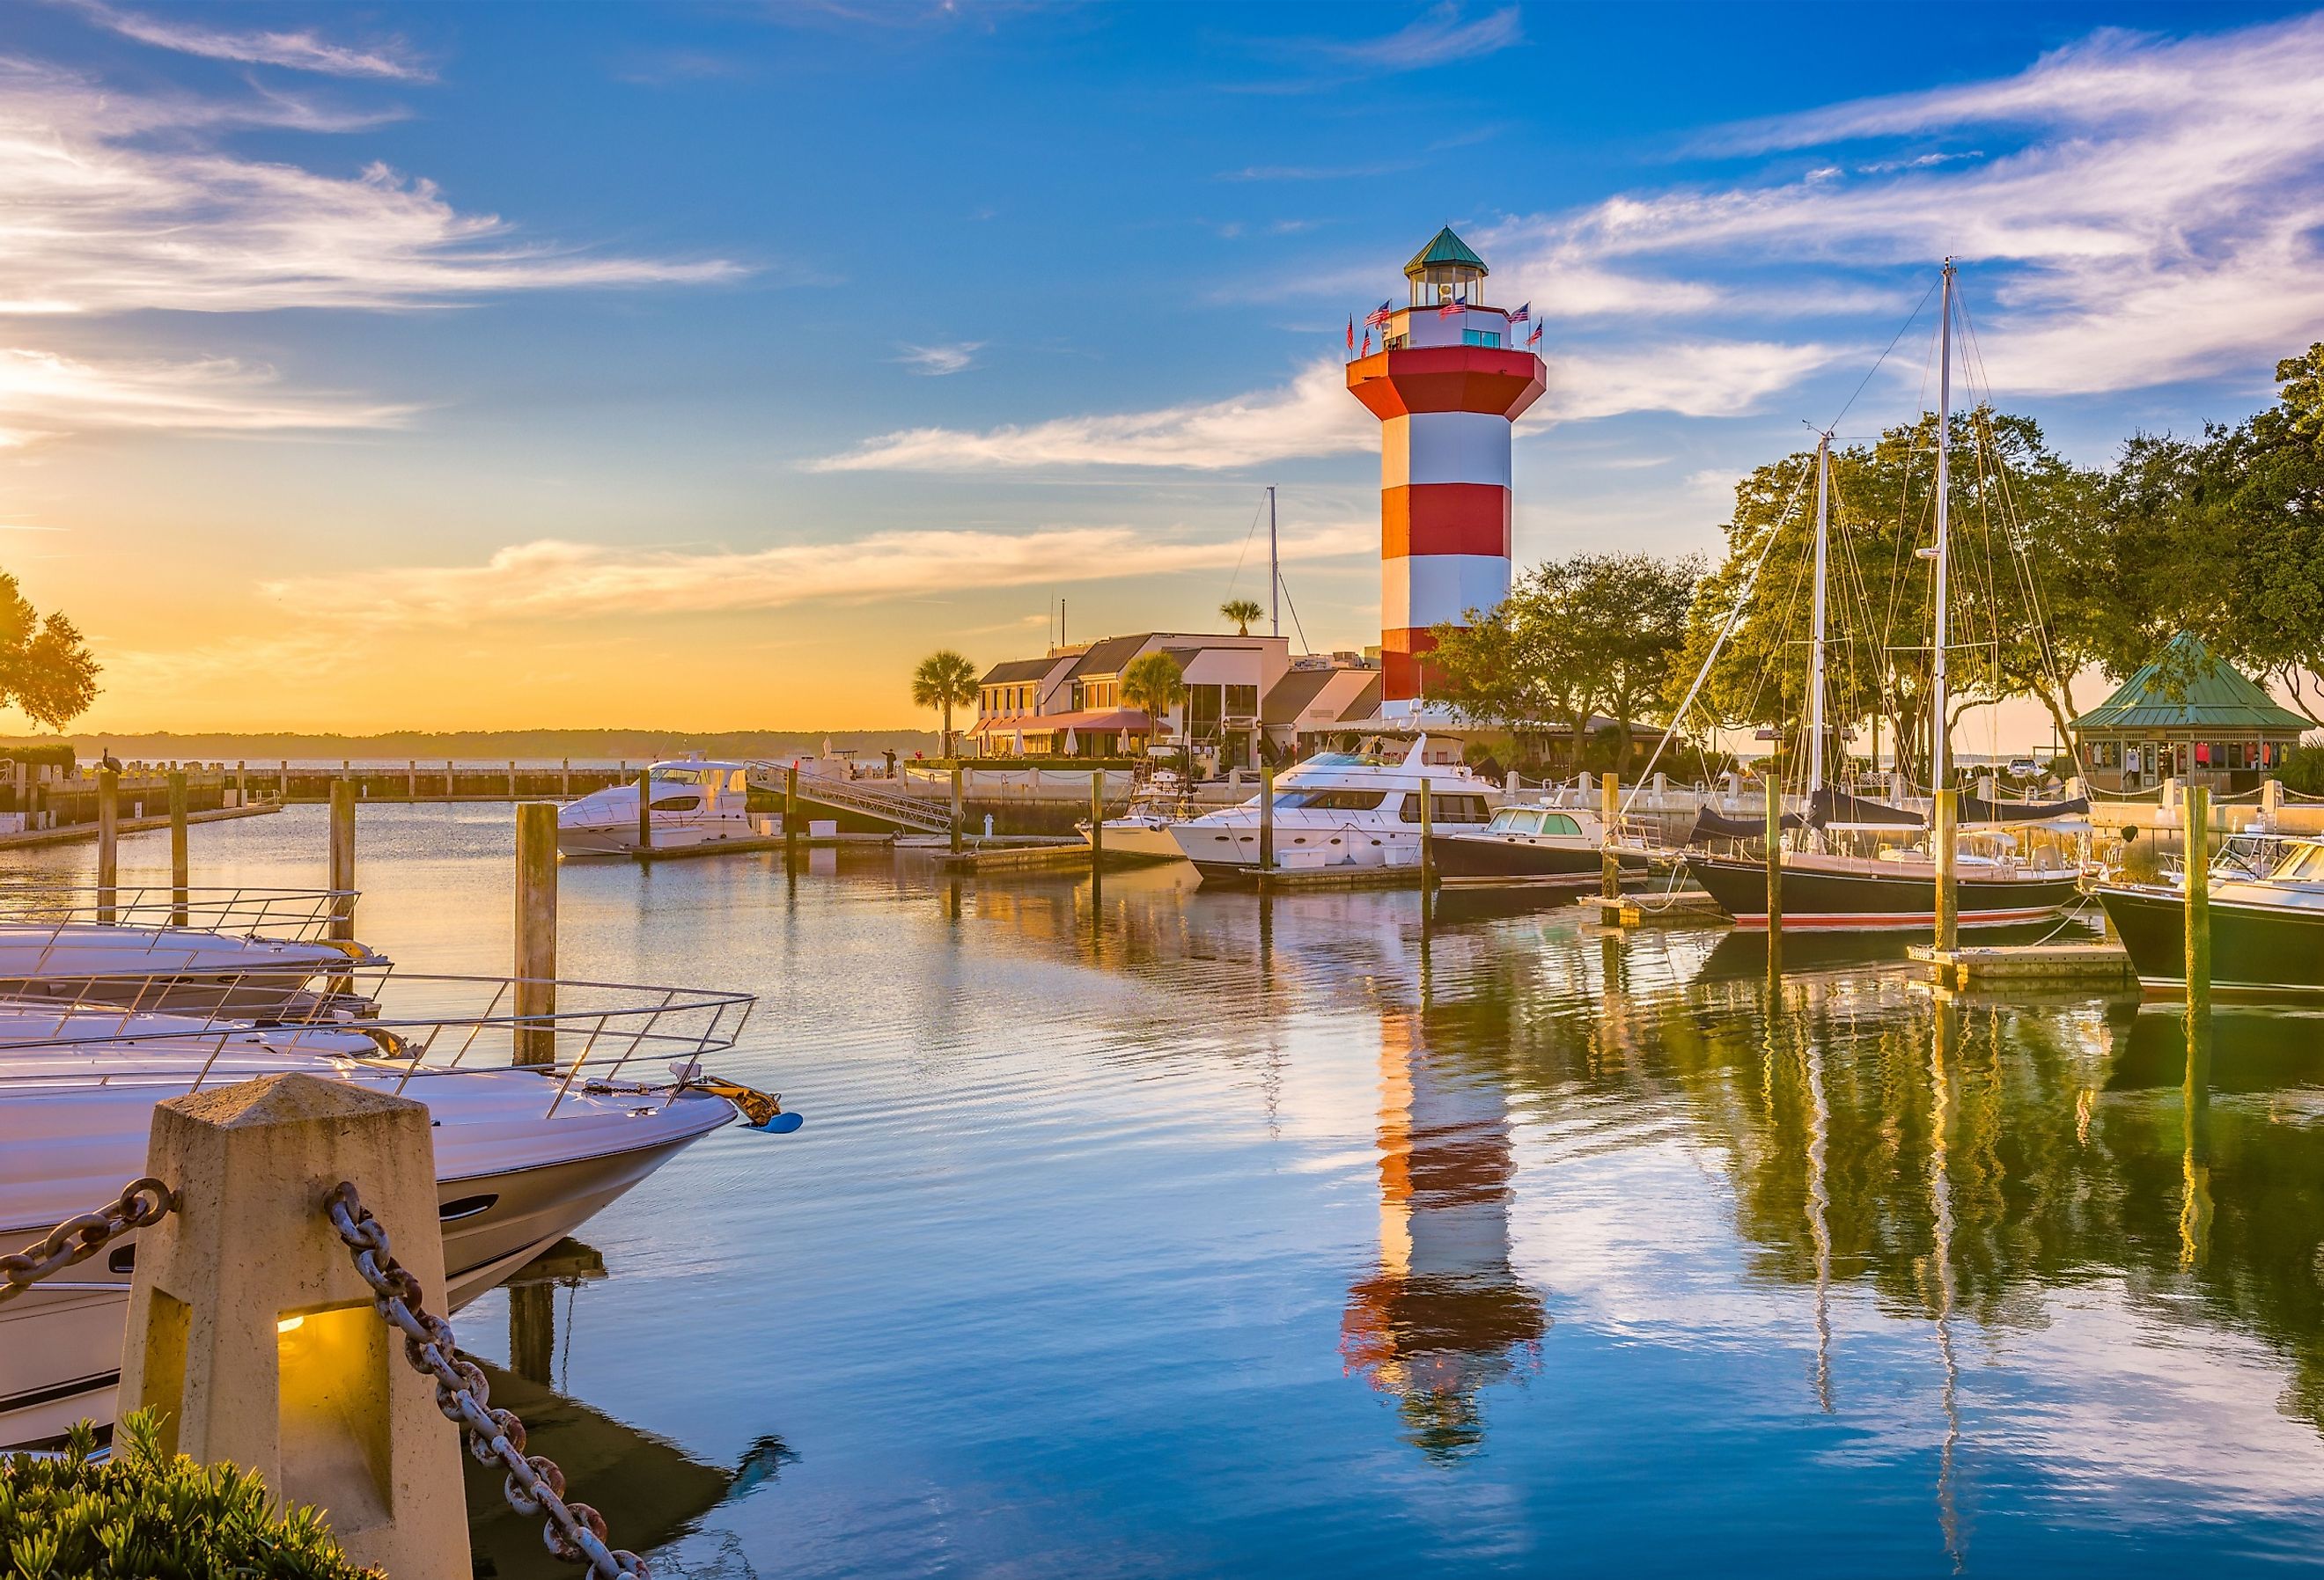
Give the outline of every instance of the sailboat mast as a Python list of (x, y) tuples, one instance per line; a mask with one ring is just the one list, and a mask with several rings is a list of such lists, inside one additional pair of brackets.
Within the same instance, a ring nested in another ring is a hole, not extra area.
[(1949, 723), (1948, 651), (1949, 647), (1949, 442), (1951, 306), (1955, 267), (1949, 257), (1943, 265), (1941, 311), (1940, 403), (1935, 476), (1935, 529), (1932, 742), (1932, 789), (1940, 791), (1949, 783), (1951, 771)]
[(1809, 766), (1807, 789), (1811, 800), (1824, 786), (1828, 547), (1829, 538), (1829, 431), (1820, 435), (1817, 451), (1816, 524), (1808, 720), (1809, 738)]
[(1277, 525), (1276, 499), (1277, 491), (1274, 485), (1267, 487), (1269, 533), (1270, 600), (1270, 635), (1280, 636), (1279, 607), (1280, 589)]

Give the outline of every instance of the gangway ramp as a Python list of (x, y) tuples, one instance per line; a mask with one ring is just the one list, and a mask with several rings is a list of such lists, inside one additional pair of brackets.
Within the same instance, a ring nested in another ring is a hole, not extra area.
[[(802, 772), (798, 775), (798, 792), (801, 800), (855, 813), (909, 831), (928, 834), (947, 834), (952, 827), (949, 806), (895, 790), (873, 788), (862, 782)], [(779, 794), (787, 792), (788, 764), (753, 763), (748, 772), (750, 782), (756, 788)]]

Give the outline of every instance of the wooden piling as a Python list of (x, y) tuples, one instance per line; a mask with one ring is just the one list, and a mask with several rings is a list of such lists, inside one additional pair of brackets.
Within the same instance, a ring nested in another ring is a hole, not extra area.
[(1433, 873), (1433, 857), (1429, 847), (1433, 832), (1430, 781), (1425, 775), (1420, 781), (1419, 792), (1420, 855), (1420, 876), (1422, 893), (1425, 896), (1429, 888)]
[(107, 767), (98, 770), (98, 791), (97, 920), (107, 923), (116, 920), (115, 903), (117, 884), (119, 820), (119, 772)]
[(408, 760), (407, 775), (407, 800), (416, 803), (418, 799), (417, 779), (418, 781), (417, 763), (416, 760)]
[(247, 761), (238, 760), (236, 767), (236, 806), (247, 806), (249, 802)]
[(1092, 772), (1091, 829), (1090, 840), (1092, 869), (1093, 875), (1102, 864), (1103, 858), (1104, 794), (1105, 774), (1103, 770), (1096, 770)]
[[(556, 1008), (558, 887), (557, 808), (547, 802), (529, 802), (516, 807), (515, 938), (516, 1012), (520, 1018), (553, 1015)], [(555, 1063), (556, 1038), (553, 1023), (518, 1026), (512, 1060), (521, 1066)]]
[(1764, 836), (1766, 900), (1766, 954), (1768, 980), (1772, 987), (1780, 981), (1783, 917), (1782, 892), (1782, 788), (1771, 763), (1765, 781)]
[(571, 799), (571, 764), (569, 756), (561, 760), (559, 794), (560, 799)]
[(507, 786), (509, 798), (512, 800), (516, 799), (518, 788), (518, 765), (515, 760), (511, 760), (508, 764), (507, 774)]
[(951, 769), (951, 818), (950, 847), (952, 854), (960, 854), (963, 848), (964, 809), (964, 772), (962, 765), (956, 761)]
[(1958, 945), (1957, 828), (1958, 791), (1950, 787), (1940, 787), (1933, 792), (1932, 836), (1935, 868), (1935, 919), (1934, 940), (1939, 948), (1952, 949)]
[(1609, 772), (1601, 776), (1600, 791), (1601, 855), (1601, 897), (1611, 900), (1619, 898), (1619, 863), (1612, 844), (1618, 816), (1618, 776)]
[(649, 852), (653, 848), (650, 803), (652, 797), (650, 767), (641, 771), (638, 780), (637, 845), (640, 851)]
[(1275, 870), (1274, 812), (1275, 808), (1275, 769), (1271, 764), (1261, 767), (1259, 842), (1259, 864), (1262, 881)]
[(188, 837), (189, 798), (187, 774), (180, 770), (168, 774), (168, 796), (172, 892), (171, 925), (185, 927), (189, 919), (189, 867)]
[(336, 901), (329, 936), (342, 941), (355, 938), (355, 839), (356, 798), (355, 782), (344, 777), (332, 781), (329, 793), (328, 830), (328, 887), (343, 896)]
[[(796, 862), (800, 839), (798, 763), (794, 762), (786, 768), (783, 827), (787, 861)], [(958, 848), (957, 829), (953, 846)]]
[(2184, 804), (2186, 1030), (2191, 1069), (2199, 1053), (2208, 1062), (2211, 1034), (2211, 941), (2209, 901), (2209, 827), (2210, 792), (2207, 786), (2193, 784), (2186, 788)]

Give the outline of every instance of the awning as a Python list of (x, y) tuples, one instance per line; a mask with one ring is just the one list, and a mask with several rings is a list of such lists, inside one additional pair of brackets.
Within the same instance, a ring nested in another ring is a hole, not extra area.
[(1153, 727), (1150, 716), (1145, 711), (1135, 709), (1084, 710), (1084, 711), (1025, 716), (1013, 720), (1015, 726), (1029, 732), (1053, 732), (1065, 730), (1108, 732), (1150, 733)]

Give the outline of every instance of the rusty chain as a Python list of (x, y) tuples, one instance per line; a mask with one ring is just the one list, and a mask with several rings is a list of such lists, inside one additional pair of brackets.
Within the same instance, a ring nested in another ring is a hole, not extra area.
[(44, 1279), (91, 1257), (112, 1240), (134, 1229), (151, 1226), (176, 1206), (174, 1195), (161, 1180), (146, 1176), (125, 1185), (115, 1201), (96, 1211), (73, 1216), (21, 1252), (0, 1256), (0, 1304), (12, 1299)]
[(584, 1564), (598, 1580), (650, 1580), (650, 1566), (635, 1553), (607, 1548), (605, 1520), (592, 1506), (564, 1501), (565, 1477), (557, 1464), (543, 1455), (525, 1455), (526, 1428), (513, 1411), (488, 1407), (488, 1381), (480, 1368), (457, 1354), (450, 1324), (422, 1308), (423, 1293), (415, 1277), (392, 1256), (386, 1229), (360, 1202), (355, 1185), (343, 1181), (326, 1193), (323, 1206), (387, 1322), (404, 1335), (405, 1355), (413, 1368), (435, 1380), (438, 1409), (468, 1430), (468, 1452), (480, 1465), (505, 1466), (504, 1497), (521, 1516), (547, 1513), (542, 1535), (549, 1552), (563, 1561)]

